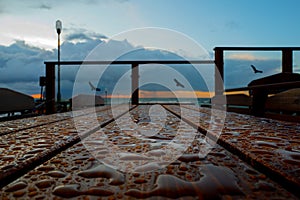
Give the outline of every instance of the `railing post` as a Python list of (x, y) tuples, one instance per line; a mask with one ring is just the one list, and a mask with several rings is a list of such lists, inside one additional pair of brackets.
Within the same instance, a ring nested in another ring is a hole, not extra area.
[(224, 89), (224, 60), (223, 49), (217, 48), (215, 48), (215, 66), (216, 64), (215, 73), (215, 95), (223, 95)]
[(132, 64), (132, 92), (131, 101), (133, 105), (138, 105), (139, 103), (139, 68), (138, 64)]
[(55, 64), (51, 63), (46, 63), (46, 114), (50, 114), (55, 113)]
[(282, 50), (282, 73), (292, 73), (293, 71), (293, 50), (289, 48), (287, 48)]

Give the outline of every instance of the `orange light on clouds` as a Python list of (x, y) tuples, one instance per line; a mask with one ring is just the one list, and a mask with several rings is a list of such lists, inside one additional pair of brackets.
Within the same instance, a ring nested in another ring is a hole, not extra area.
[(31, 97), (33, 97), (35, 99), (40, 99), (41, 98), (41, 94), (32, 94)]

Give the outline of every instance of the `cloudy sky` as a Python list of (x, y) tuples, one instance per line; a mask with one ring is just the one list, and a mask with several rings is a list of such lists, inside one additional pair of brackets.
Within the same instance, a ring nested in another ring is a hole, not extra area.
[[(279, 1), (265, 0), (240, 1), (232, 0), (141, 0), (66, 0), (62, 1), (56, 0), (0, 0), (0, 87), (6, 87), (30, 94), (39, 93), (38, 78), (44, 74), (44, 61), (57, 59), (57, 36), (55, 28), (55, 22), (58, 18), (63, 22), (62, 39), (62, 60), (77, 60), (84, 59), (93, 48), (111, 38), (116, 41), (115, 48), (135, 47), (141, 44), (123, 33), (134, 29), (148, 27), (156, 27), (171, 30), (183, 35), (201, 46), (211, 55), (215, 46), (300, 46), (300, 29), (296, 22), (300, 17), (300, 1), (296, 0)], [(227, 54), (229, 60), (225, 64), (229, 66), (226, 72), (228, 76), (246, 69), (249, 70), (249, 65), (255, 63), (259, 68), (264, 70), (264, 76), (278, 72), (280, 68), (280, 55), (276, 52), (257, 54), (250, 52), (238, 53)], [(246, 75), (247, 79), (242, 80), (227, 78), (228, 86), (241, 86), (258, 77), (247, 71)], [(67, 69), (64, 73), (64, 89), (69, 91), (72, 87), (71, 78), (65, 78), (75, 72)], [(198, 59), (202, 56), (191, 52), (182, 53), (189, 58)], [(172, 45), (181, 41), (171, 40), (164, 50), (173, 52)], [(300, 53), (295, 54), (294, 69), (298, 71)], [(232, 63), (239, 67), (240, 71), (232, 67)], [(117, 36), (122, 35), (119, 42)]]

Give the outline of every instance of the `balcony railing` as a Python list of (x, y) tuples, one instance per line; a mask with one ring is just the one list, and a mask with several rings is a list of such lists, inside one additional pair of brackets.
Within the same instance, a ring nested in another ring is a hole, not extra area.
[(62, 61), (58, 63), (57, 61), (45, 61), (46, 69), (46, 112), (49, 114), (55, 112), (55, 66), (59, 64), (60, 66), (77, 65), (122, 65), (131, 65), (132, 80), (131, 84), (133, 89), (131, 99), (131, 104), (139, 104), (139, 65), (148, 64), (179, 64), (183, 65), (190, 64), (215, 64), (215, 96), (222, 95), (226, 92), (234, 91), (251, 90), (261, 88), (261, 89), (270, 87), (279, 88), (277, 87), (291, 88), (300, 87), (300, 82), (291, 82), (277, 83), (258, 85), (240, 88), (224, 89), (224, 52), (227, 51), (278, 51), (282, 52), (282, 73), (293, 73), (293, 51), (300, 51), (300, 47), (214, 47), (215, 55), (215, 60), (147, 60), (136, 60), (132, 61), (128, 60), (124, 61)]
[(135, 105), (139, 105), (139, 65), (148, 64), (162, 64), (166, 65), (177, 64), (183, 65), (192, 64), (214, 64), (213, 60), (169, 60), (126, 60), (124, 61), (63, 61), (59, 62), (55, 61), (45, 61), (46, 69), (46, 114), (50, 114), (55, 112), (55, 66), (59, 64), (61, 68), (64, 66), (85, 65), (101, 65), (113, 65), (131, 65), (132, 80), (131, 83), (132, 88), (131, 103)]

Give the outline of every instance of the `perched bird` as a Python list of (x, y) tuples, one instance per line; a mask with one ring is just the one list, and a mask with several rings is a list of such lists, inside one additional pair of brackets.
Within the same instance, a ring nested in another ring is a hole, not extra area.
[(175, 82), (177, 87), (181, 87), (184, 88), (184, 85), (177, 80), (178, 79), (173, 79)]
[(258, 71), (254, 65), (251, 65), (252, 69), (253, 69), (254, 73), (263, 73), (263, 71), (259, 70)]
[(92, 92), (93, 90), (97, 91), (101, 91), (101, 89), (100, 88), (96, 88), (90, 81), (89, 84), (91, 88)]

